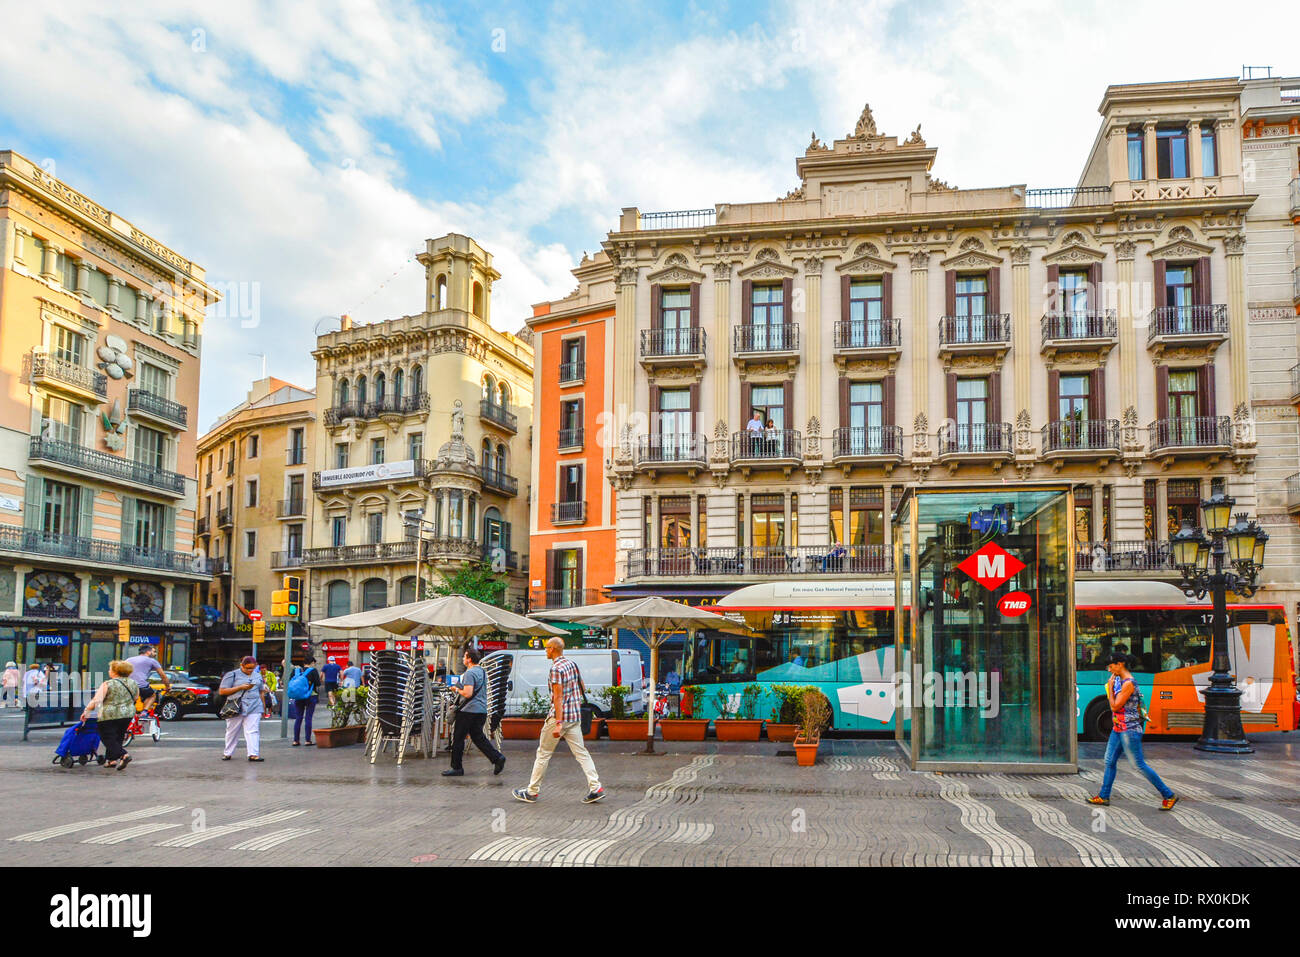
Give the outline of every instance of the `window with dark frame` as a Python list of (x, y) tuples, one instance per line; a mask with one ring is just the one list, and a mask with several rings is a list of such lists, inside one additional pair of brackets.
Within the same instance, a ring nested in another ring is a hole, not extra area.
[(1127, 133), (1128, 179), (1134, 181), (1146, 180), (1145, 169), (1144, 130), (1140, 128), (1130, 128)]
[(1190, 175), (1188, 160), (1188, 132), (1186, 127), (1171, 127), (1156, 129), (1157, 179), (1185, 178)]

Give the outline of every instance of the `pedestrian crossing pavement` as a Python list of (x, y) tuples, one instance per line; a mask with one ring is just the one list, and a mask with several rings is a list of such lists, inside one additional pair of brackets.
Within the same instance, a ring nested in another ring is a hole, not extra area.
[[(112, 845), (147, 842), (154, 847), (186, 849), (239, 837), (237, 841), (223, 848), (232, 851), (267, 851), (318, 832), (321, 828), (296, 826), (282, 827), (259, 834), (247, 833), (287, 822), (310, 813), (306, 808), (280, 808), (241, 820), (211, 825), (207, 823), (208, 810), (178, 805), (156, 805), (121, 814), (78, 820), (12, 836), (7, 840), (28, 844), (56, 842), (67, 837), (86, 845)], [(182, 833), (173, 833), (182, 828), (187, 829)]]

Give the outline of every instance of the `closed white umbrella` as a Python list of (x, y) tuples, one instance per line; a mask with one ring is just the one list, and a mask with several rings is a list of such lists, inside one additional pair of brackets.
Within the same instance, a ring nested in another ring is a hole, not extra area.
[(745, 635), (753, 634), (749, 627), (734, 622), (718, 614), (660, 597), (644, 597), (591, 605), (537, 612), (533, 617), (572, 622), (597, 627), (622, 628), (638, 632), (649, 647), (651, 653), (649, 703), (647, 715), (647, 740), (645, 753), (654, 754), (654, 712), (659, 646), (671, 635), (683, 631), (689, 634), (701, 628)]

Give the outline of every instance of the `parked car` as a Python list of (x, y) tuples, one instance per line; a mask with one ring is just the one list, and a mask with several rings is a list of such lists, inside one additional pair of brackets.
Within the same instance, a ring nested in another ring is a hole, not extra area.
[(170, 690), (163, 692), (163, 682), (155, 673), (151, 676), (150, 685), (161, 693), (161, 697), (155, 711), (162, 720), (178, 720), (192, 713), (202, 713), (215, 714), (220, 710), (219, 696), (207, 684), (193, 679), (185, 672), (168, 669), (166, 673), (171, 685)]
[[(565, 651), (565, 656), (577, 664), (590, 700), (601, 716), (606, 716), (597, 693), (612, 685), (626, 685), (632, 690), (624, 699), (630, 714), (644, 714), (646, 704), (641, 654), (635, 650), (619, 649), (576, 649)], [(508, 649), (489, 653), (484, 662), (503, 656), (510, 659), (510, 666), (505, 711), (506, 716), (521, 715), (523, 704), (535, 689), (549, 699), (547, 681), (550, 665), (544, 650)]]

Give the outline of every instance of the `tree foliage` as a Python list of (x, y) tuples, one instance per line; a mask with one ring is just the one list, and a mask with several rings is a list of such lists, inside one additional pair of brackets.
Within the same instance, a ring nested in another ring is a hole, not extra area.
[(499, 607), (503, 607), (507, 585), (506, 581), (493, 573), (490, 565), (483, 562), (467, 562), (450, 574), (440, 571), (443, 582), (427, 587), (431, 597), (435, 597), (456, 594), (462, 594), (479, 601)]

